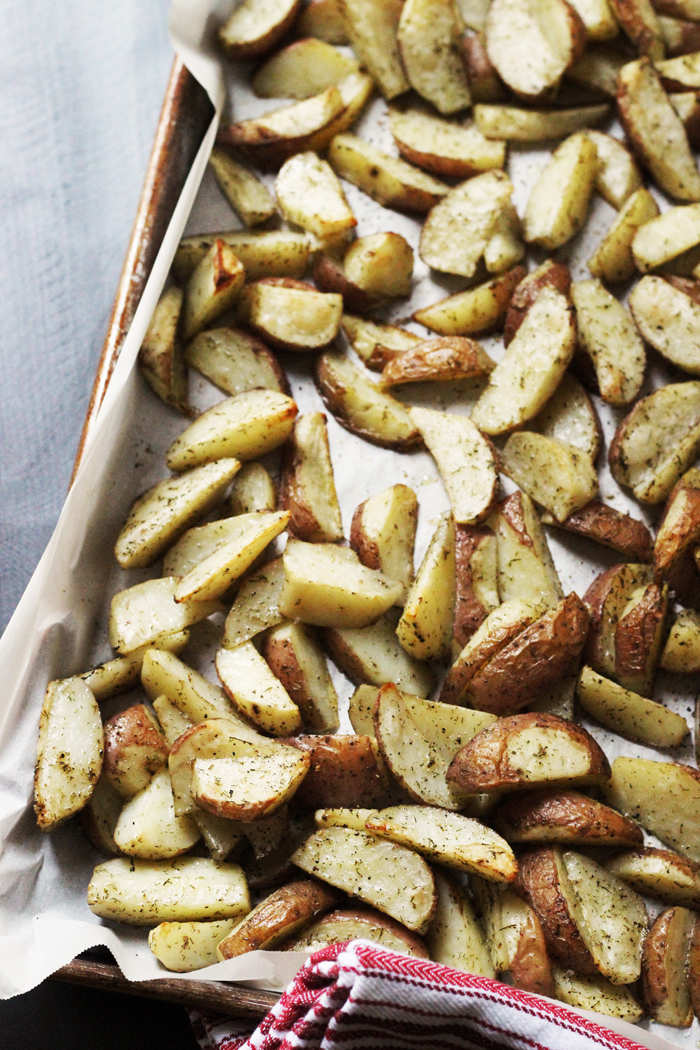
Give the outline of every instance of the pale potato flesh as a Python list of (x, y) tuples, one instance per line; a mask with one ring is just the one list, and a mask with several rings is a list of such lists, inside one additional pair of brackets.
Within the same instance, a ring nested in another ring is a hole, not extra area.
[(342, 827), (364, 832), (366, 820), (379, 811), (372, 809), (349, 809), (338, 808), (317, 810), (314, 815), (314, 822), (317, 829), (333, 827)]
[(275, 484), (267, 470), (259, 462), (249, 461), (241, 469), (236, 476), (229, 498), (229, 505), (233, 516), (255, 512), (274, 511), (277, 505), (277, 492)]
[(268, 632), (264, 641), (262, 653), (275, 675), (279, 678), (290, 697), (298, 707), (305, 727), (317, 732), (329, 733), (338, 728), (338, 698), (321, 648), (313, 630), (300, 623), (283, 623)]
[(268, 511), (259, 516), (255, 511), (248, 513), (220, 519), (188, 530), (181, 538), (167, 553), (163, 561), (163, 575), (182, 577), (221, 548), (244, 537), (254, 523), (267, 516)]
[(186, 852), (200, 839), (200, 832), (195, 822), (188, 814), (176, 815), (174, 808), (173, 793), (168, 770), (164, 769), (154, 775), (149, 784), (124, 804), (114, 831), (114, 841), (121, 852), (131, 856), (146, 859), (167, 859)]
[(614, 99), (616, 93), (617, 77), (619, 70), (626, 62), (629, 56), (618, 50), (615, 46), (597, 45), (593, 44), (588, 46), (579, 60), (567, 70), (566, 78), (578, 86), (591, 90), (596, 94), (601, 93)]
[(586, 133), (596, 148), (599, 163), (595, 186), (596, 190), (615, 208), (620, 209), (634, 192), (641, 188), (643, 184), (640, 171), (628, 149), (616, 139), (609, 135), (593, 130)]
[(340, 184), (330, 165), (311, 151), (295, 155), (285, 162), (277, 177), (275, 186), (277, 197), (283, 217), (307, 230), (323, 241), (330, 242), (342, 236), (356, 225), (356, 220), (348, 204)]
[(635, 234), (632, 249), (636, 266), (644, 274), (659, 268), (700, 243), (700, 204), (673, 207), (642, 225)]
[(559, 521), (565, 520), (571, 513), (590, 502), (598, 493), (597, 475), (589, 454), (544, 435), (524, 431), (510, 436), (501, 456), (501, 470), (510, 477), (532, 498), (552, 512)]
[[(365, 319), (344, 312), (341, 322), (343, 330), (355, 351), (367, 367), (374, 368), (375, 351), (380, 351), (384, 348), (401, 352), (412, 347), (421, 341), (420, 337), (401, 328)], [(379, 366), (379, 370), (383, 367), (383, 361)]]
[(222, 240), (217, 240), (197, 264), (186, 284), (181, 326), (183, 340), (188, 340), (230, 308), (237, 300), (245, 279), (245, 269), (232, 248)]
[(222, 648), (217, 652), (216, 661), (217, 671), (227, 694), (241, 713), (264, 731), (274, 736), (289, 736), (301, 727), (301, 716), (298, 708), (251, 642), (246, 642), (234, 649)]
[(325, 415), (319, 411), (302, 414), (296, 421), (292, 437), (285, 450), (280, 488), (280, 505), (289, 513), (289, 533), (309, 542), (334, 542), (343, 538), (343, 529), (330, 452)]
[(606, 797), (609, 804), (629, 816), (680, 854), (696, 863), (700, 863), (700, 821), (698, 817), (700, 794), (700, 780), (697, 769), (685, 765), (620, 756), (612, 763), (612, 777), (606, 787)]
[(611, 111), (608, 103), (596, 105), (565, 109), (544, 110), (519, 108), (514, 106), (490, 104), (479, 104), (474, 106), (474, 116), (477, 127), (486, 138), (526, 143), (560, 138), (601, 123)]
[(432, 806), (409, 806), (401, 805), (382, 810), (366, 822), (367, 830), (393, 842), (408, 846), (441, 864), (497, 882), (513, 881), (517, 873), (517, 864), (510, 847), (498, 834), (478, 821), (453, 812), (444, 811)]
[(238, 715), (222, 689), (188, 666), (173, 654), (151, 649), (145, 654), (141, 678), (143, 687), (152, 700), (164, 695), (188, 718), (195, 724), (213, 719), (224, 719), (235, 724), (235, 732), (240, 736), (251, 741), (259, 740), (259, 735), (245, 722)]
[[(195, 761), (254, 754), (257, 749), (274, 750), (274, 744), (251, 730), (241, 729), (235, 721), (222, 717), (212, 717), (187, 729), (171, 746), (168, 758), (168, 765), (172, 787), (175, 815), (180, 816), (193, 812), (196, 808), (192, 795), (192, 780)], [(279, 745), (276, 753), (283, 754), (285, 750)]]
[(533, 993), (553, 996), (552, 970), (541, 925), (537, 916), (528, 903), (509, 889), (506, 885), (472, 877), (469, 881), (478, 907), (494, 969), (498, 973), (508, 973), (513, 986)]
[(489, 384), (477, 403), (471, 416), (472, 422), (487, 434), (498, 435), (517, 428), (538, 414), (559, 383), (573, 355), (575, 340), (575, 327), (570, 307), (565, 297), (554, 288), (546, 286), (541, 289), (509, 346), (503, 359), (489, 377)]
[(191, 786), (192, 797), (197, 807), (220, 817), (243, 821), (256, 821), (276, 813), (291, 799), (308, 771), (310, 762), (309, 755), (291, 748), (284, 753), (267, 750), (239, 756), (210, 759), (194, 759)]
[(497, 536), (498, 592), (502, 602), (519, 599), (538, 607), (544, 608), (555, 605), (564, 597), (563, 590), (549, 548), (546, 536), (532, 501), (526, 493), (515, 493), (497, 505), (487, 522)]
[(194, 602), (176, 602), (175, 591), (178, 580), (172, 576), (159, 579), (149, 580), (117, 593), (112, 599), (109, 620), (109, 642), (122, 655), (146, 645), (152, 645), (161, 634), (180, 631), (223, 609), (217, 600)]
[(370, 497), (357, 508), (353, 517), (350, 535), (350, 544), (362, 562), (370, 568), (378, 569), (390, 578), (401, 583), (403, 590), (398, 603), (403, 604), (414, 574), (414, 564), (413, 560), (417, 522), (418, 504), (415, 492), (406, 485), (397, 484)]
[(372, 835), (343, 828), (336, 827), (315, 832), (293, 855), (292, 862), (303, 870), (364, 901), (401, 922), (410, 930), (425, 932), (435, 912), (436, 904), (435, 882), (431, 870), (423, 859), (411, 850), (391, 842), (383, 841)]
[(401, 645), (394, 624), (387, 617), (382, 617), (367, 628), (325, 628), (323, 634), (324, 643), (334, 661), (353, 682), (380, 686), (387, 683), (394, 683), (402, 691), (421, 697), (429, 696), (435, 683), (435, 677), (429, 668), (418, 659), (411, 656)]
[(469, 973), (491, 978), (495, 976), (494, 969), (481, 927), (475, 915), (471, 902), (459, 884), (440, 871), (435, 871), (437, 895), (436, 913), (426, 936), (426, 941), (432, 961)]
[(343, 259), (343, 266), (346, 278), (353, 284), (373, 298), (381, 300), (399, 297), (405, 298), (411, 295), (414, 260), (413, 250), (404, 237), (392, 232), (383, 232), (361, 237), (350, 246)]
[(391, 107), (390, 112), (390, 127), (399, 151), (405, 159), (434, 174), (455, 177), (467, 177), (493, 169), (503, 168), (505, 164), (506, 142), (486, 138), (474, 124), (459, 124), (448, 122), (420, 109)]
[(670, 362), (692, 375), (700, 376), (700, 306), (692, 298), (659, 277), (645, 275), (634, 288), (630, 296), (630, 308), (642, 337)]
[(691, 610), (687, 610), (678, 614), (672, 626), (660, 659), (660, 667), (668, 672), (686, 674), (700, 672), (700, 613)]
[(230, 482), (240, 468), (240, 462), (234, 458), (224, 458), (212, 463), (207, 463), (179, 476), (160, 482), (135, 501), (116, 541), (115, 556), (123, 569), (149, 566), (168, 549), (189, 526), (208, 513), (221, 499)]
[(246, 0), (238, 6), (219, 31), (218, 38), (221, 46), (229, 57), (235, 59), (255, 58), (271, 49), (284, 33), (300, 6), (298, 0)]
[(310, 98), (224, 128), (219, 133), (219, 140), (224, 146), (242, 147), (260, 168), (276, 168), (291, 156), (306, 149), (324, 149), (336, 131), (337, 121), (347, 110), (347, 105), (338, 87), (333, 86)]
[(449, 336), (472, 336), (486, 333), (500, 326), (505, 318), (512, 293), (525, 275), (524, 268), (517, 266), (511, 270), (499, 275), (484, 283), (441, 300), (414, 313), (413, 319), (440, 335)]
[(167, 970), (178, 973), (191, 972), (213, 964), (217, 963), (216, 948), (218, 944), (233, 928), (237, 924), (234, 918), (208, 922), (163, 922), (148, 932), (149, 948)]
[(537, 5), (523, 0), (492, 0), (487, 17), (485, 29), (488, 56), (501, 77), (514, 92), (524, 98), (535, 99), (556, 86), (565, 70), (573, 61), (575, 44), (566, 5), (555, 2)]
[(451, 515), (446, 515), (438, 526), (407, 596), (403, 612), (395, 631), (401, 646), (416, 659), (439, 659), (449, 654), (452, 640), (452, 626), (455, 596), (455, 533), (454, 522)]
[(328, 155), (329, 162), (337, 174), (362, 190), (379, 203), (387, 207), (398, 207), (421, 212), (427, 211), (448, 193), (449, 188), (443, 183), (410, 164), (387, 154), (355, 135), (341, 134), (335, 137), (331, 144)]
[(380, 0), (376, 2), (369, 0), (340, 0), (339, 5), (346, 32), (357, 56), (376, 82), (385, 98), (390, 99), (406, 91), (409, 87), (399, 53), (397, 38), (397, 32), (402, 6), (399, 0)]
[(210, 155), (209, 163), (223, 192), (234, 210), (239, 216), (246, 227), (255, 226), (266, 221), (276, 213), (275, 205), (265, 185), (247, 168), (225, 152), (215, 147)]
[(476, 420), (459, 415), (424, 408), (414, 407), (409, 410), (410, 417), (422, 435), (436, 463), (451, 502), (453, 518), (456, 523), (475, 523), (481, 521), (488, 513), (496, 496), (498, 483), (495, 460), (492, 446), (477, 429)]
[(212, 860), (219, 862), (224, 861), (244, 836), (241, 830), (243, 824), (219, 817), (200, 809), (196, 809), (191, 813), (199, 828)]
[(626, 986), (613, 984), (600, 975), (596, 977), (579, 975), (558, 966), (553, 966), (552, 971), (554, 982), (554, 997), (572, 1007), (592, 1011), (632, 1023), (636, 1023), (644, 1018), (644, 1011)]
[[(139, 680), (145, 654), (149, 646), (143, 646), (123, 656), (119, 656), (79, 676), (91, 690), (99, 703), (127, 691)], [(167, 632), (153, 641), (152, 646), (178, 654), (185, 648), (189, 639), (189, 631), (185, 629), (181, 631)]]
[(34, 808), (39, 828), (43, 831), (49, 831), (62, 823), (86, 805), (100, 776), (103, 753), (103, 726), (95, 696), (82, 680), (76, 677), (50, 682), (47, 688), (40, 716), (34, 784)]
[(678, 747), (690, 731), (684, 718), (655, 701), (649, 700), (597, 674), (590, 668), (584, 667), (578, 682), (577, 696), (584, 710), (608, 728), (626, 738), (660, 748)]
[(167, 463), (171, 470), (181, 471), (227, 457), (233, 457), (242, 461), (258, 458), (282, 444), (290, 434), (298, 408), (293, 400), (280, 392), (271, 390), (252, 390), (224, 400), (207, 410), (172, 443), (166, 454)]
[(545, 436), (582, 450), (595, 462), (601, 446), (601, 433), (600, 424), (593, 402), (579, 382), (566, 372), (555, 392), (538, 416), (532, 422), (532, 429)]
[(618, 852), (606, 863), (606, 867), (640, 894), (660, 900), (669, 905), (680, 905), (697, 910), (700, 903), (700, 865), (671, 851), (649, 847)]
[(185, 857), (169, 861), (149, 861), (124, 857), (105, 862), (95, 868), (88, 890), (88, 905), (95, 914), (103, 918), (137, 926), (152, 926), (164, 921), (191, 921), (232, 918), (246, 914), (250, 909), (250, 901), (244, 873), (237, 864), (217, 864), (207, 858)]
[(166, 403), (172, 405), (184, 414), (189, 413), (187, 374), (177, 336), (183, 300), (183, 291), (174, 285), (163, 293), (157, 304), (142, 343), (139, 353), (139, 363), (142, 373), (153, 390)]
[(241, 322), (255, 330), (268, 342), (283, 349), (302, 351), (314, 350), (327, 346), (338, 333), (342, 311), (342, 298), (339, 294), (317, 292), (313, 287), (303, 288), (256, 282), (246, 287), (241, 294), (238, 306), (238, 315)]
[(571, 283), (571, 297), (576, 308), (579, 346), (591, 360), (595, 371), (602, 399), (608, 403), (617, 406), (629, 404), (638, 394), (643, 382), (646, 368), (646, 356), (644, 346), (632, 320), (622, 304), (604, 288), (599, 279)]
[(281, 557), (270, 562), (243, 582), (226, 620), (222, 645), (227, 648), (235, 648), (269, 627), (273, 627), (285, 619), (279, 608), (279, 600), (285, 577), (283, 563)]
[(310, 253), (311, 247), (308, 235), (299, 231), (274, 230), (270, 231), (234, 231), (185, 237), (180, 243), (173, 264), (173, 272), (178, 281), (184, 282), (217, 237), (231, 245), (244, 266), (248, 281), (271, 276), (298, 278), (303, 276)]
[(678, 1028), (689, 1028), (693, 1021), (693, 1008), (689, 983), (689, 945), (696, 917), (694, 913), (683, 907), (674, 907), (658, 916), (649, 933), (644, 946), (642, 973), (642, 987), (645, 1004), (653, 1018), (658, 1022)]
[(288, 388), (284, 374), (273, 354), (258, 339), (238, 329), (227, 327), (202, 332), (188, 345), (185, 356), (188, 365), (196, 369), (225, 393), (233, 396), (258, 387), (288, 393)]
[(191, 719), (180, 711), (165, 694), (156, 697), (152, 702), (153, 707), (167, 745), (169, 749), (174, 743), (193, 723)]
[(419, 937), (380, 913), (367, 908), (338, 910), (327, 915), (304, 930), (300, 938), (289, 946), (289, 950), (315, 952), (328, 945), (346, 942), (358, 938), (369, 940), (378, 944), (382, 947), (419, 958), (428, 958), (428, 951)]
[(524, 236), (527, 242), (551, 252), (562, 246), (581, 230), (585, 223), (598, 172), (598, 155), (595, 145), (585, 133), (577, 133), (564, 141), (555, 151), (530, 193), (524, 216)]
[(290, 98), (301, 100), (320, 93), (333, 85), (337, 86), (347, 75), (358, 70), (359, 66), (355, 60), (342, 53), (325, 40), (314, 39), (311, 33), (308, 37), (293, 42), (271, 56), (256, 72), (251, 85), (254, 92), (259, 98)]
[(440, 113), (452, 114), (471, 105), (471, 96), (465, 68), (460, 52), (460, 25), (454, 0), (406, 0), (403, 7), (397, 33), (400, 54), (409, 83), (416, 92), (435, 106)]

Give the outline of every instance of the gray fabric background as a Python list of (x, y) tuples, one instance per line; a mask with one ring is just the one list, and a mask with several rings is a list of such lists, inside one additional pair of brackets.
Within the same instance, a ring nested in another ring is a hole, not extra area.
[(167, 0), (0, 0), (0, 365), (0, 632), (4, 629), (51, 535), (63, 502), (158, 119), (173, 56), (167, 33)]

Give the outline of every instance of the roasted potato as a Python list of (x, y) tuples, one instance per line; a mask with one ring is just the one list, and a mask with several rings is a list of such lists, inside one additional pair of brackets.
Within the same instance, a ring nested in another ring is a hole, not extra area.
[(396, 629), (396, 634), (401, 645), (414, 658), (423, 660), (440, 659), (450, 653), (452, 638), (452, 625), (455, 597), (455, 525), (451, 515), (445, 515), (437, 527), (422, 563), (407, 594), (404, 609)]
[(440, 335), (449, 336), (467, 336), (482, 335), (500, 327), (505, 319), (512, 292), (526, 275), (523, 266), (516, 266), (484, 283), (447, 297), (430, 306), (422, 308), (413, 314), (413, 319)]
[(632, 291), (630, 298), (630, 308), (636, 324), (643, 338), (671, 363), (694, 376), (700, 375), (700, 305), (681, 290), (659, 277), (649, 275), (642, 278)]
[(596, 498), (560, 522), (547, 511), (541, 515), (542, 522), (548, 525), (555, 525), (574, 534), (588, 538), (621, 554), (636, 562), (649, 563), (653, 557), (653, 540), (647, 527), (640, 521), (620, 512)]
[(403, 604), (414, 574), (414, 551), (418, 509), (418, 503), (415, 492), (407, 486), (398, 484), (372, 496), (358, 506), (353, 516), (350, 533), (350, 544), (362, 563), (369, 568), (378, 570), (390, 578), (402, 584), (402, 592), (398, 603)]
[(285, 576), (281, 557), (270, 562), (243, 582), (237, 594), (236, 599), (227, 617), (222, 645), (227, 648), (234, 648), (266, 629), (275, 626), (285, 619), (279, 608), (279, 599)]
[(548, 510), (559, 520), (563, 521), (572, 513), (589, 503), (598, 493), (598, 478), (590, 455), (570, 444), (544, 434), (524, 431), (511, 434), (500, 456), (501, 470), (520, 486), (522, 490)]
[(295, 422), (293, 433), (285, 447), (279, 496), (280, 506), (290, 513), (288, 531), (297, 538), (311, 542), (335, 542), (344, 536), (329, 447), (325, 414), (318, 412), (300, 415)]
[(369, 940), (389, 949), (418, 958), (428, 958), (429, 954), (423, 939), (410, 931), (403, 925), (373, 909), (367, 908), (342, 908), (329, 913), (303, 930), (301, 936), (293, 943), (288, 946), (288, 950), (315, 952), (328, 945), (341, 943), (358, 938)]
[(277, 197), (283, 217), (315, 235), (321, 243), (331, 243), (343, 238), (358, 224), (349, 206), (339, 181), (330, 165), (312, 152), (303, 152), (290, 157), (281, 168), (276, 178), (275, 187)]
[(436, 869), (434, 873), (437, 892), (437, 902), (436, 913), (425, 939), (433, 961), (470, 973), (493, 978), (495, 974), (489, 951), (480, 924), (475, 915), (473, 905), (461, 886), (453, 878)]
[(524, 236), (526, 241), (548, 251), (559, 248), (579, 232), (585, 223), (598, 171), (598, 154), (595, 145), (585, 133), (579, 132), (568, 138), (558, 146), (530, 193), (523, 221)]
[(499, 973), (507, 973), (514, 987), (537, 994), (553, 996), (552, 969), (542, 928), (539, 919), (529, 904), (518, 896), (507, 886), (472, 876), (470, 881), (482, 922), (494, 969)]
[(573, 282), (571, 289), (571, 297), (576, 310), (578, 334), (578, 350), (592, 365), (600, 394), (603, 400), (616, 406), (627, 405), (637, 397), (644, 380), (646, 361), (644, 346), (632, 320), (622, 304), (605, 289), (599, 280)]
[(221, 648), (216, 655), (216, 669), (225, 691), (237, 711), (270, 735), (282, 737), (295, 732), (301, 725), (301, 715), (298, 708), (252, 643), (248, 641), (233, 649)]
[(642, 1020), (645, 1012), (626, 985), (614, 985), (599, 974), (595, 976), (582, 976), (560, 966), (552, 966), (554, 988), (553, 996), (568, 1005), (584, 1010), (588, 1010), (632, 1023)]
[(285, 35), (291, 26), (301, 6), (300, 0), (271, 0), (262, 9), (252, 0), (244, 0), (225, 23), (218, 33), (218, 43), (229, 58), (238, 61), (246, 61), (257, 58), (271, 50)]
[(302, 100), (319, 94), (331, 86), (337, 86), (346, 77), (359, 70), (358, 62), (332, 46), (332, 42), (315, 38), (315, 33), (292, 42), (275, 53), (258, 68), (251, 82), (252, 89), (259, 98), (286, 98)]
[(182, 338), (187, 341), (229, 309), (237, 301), (245, 279), (245, 269), (232, 247), (218, 238), (197, 264), (189, 277), (185, 289), (181, 323)]
[(296, 803), (305, 808), (315, 810), (324, 805), (335, 808), (374, 808), (385, 803), (388, 791), (388, 781), (377, 752), (376, 746), (367, 735), (337, 735), (333, 736), (295, 736), (286, 742), (311, 756), (309, 771), (297, 795)]
[(443, 183), (410, 164), (384, 153), (369, 143), (354, 135), (342, 134), (334, 137), (329, 150), (328, 159), (336, 174), (358, 187), (383, 206), (421, 212), (428, 211), (449, 192), (449, 188)]
[(460, 52), (460, 36), (461, 22), (456, 4), (451, 0), (406, 0), (401, 11), (397, 33), (400, 57), (410, 86), (425, 99), (433, 104), (440, 113), (448, 115), (471, 106), (471, 98), (466, 70)]
[(241, 323), (251, 328), (267, 342), (276, 347), (288, 350), (302, 352), (322, 349), (335, 338), (339, 330), (343, 300), (339, 294), (319, 292), (309, 284), (288, 278), (264, 278), (246, 285), (241, 295), (238, 306), (238, 318)]
[(487, 526), (457, 525), (455, 529), (455, 567), (456, 585), (453, 627), (453, 658), (461, 651), (486, 618), (500, 603), (498, 588), (498, 549), (496, 537), (492, 529)]
[(187, 373), (177, 335), (183, 300), (183, 291), (173, 285), (162, 294), (157, 304), (142, 343), (139, 353), (139, 364), (142, 374), (156, 394), (167, 404), (172, 405), (185, 415), (189, 415)]
[(275, 204), (266, 187), (250, 170), (224, 151), (215, 147), (209, 157), (209, 162), (222, 191), (245, 226), (252, 227), (265, 222), (276, 214)]
[(634, 276), (636, 267), (632, 247), (638, 229), (659, 214), (658, 205), (648, 190), (643, 187), (634, 192), (622, 206), (599, 246), (588, 261), (588, 267), (593, 276), (609, 283), (613, 283), (627, 280)]
[(610, 105), (606, 103), (566, 109), (556, 109), (544, 110), (494, 104), (476, 104), (473, 109), (476, 126), (486, 138), (526, 143), (553, 139), (565, 136), (601, 123), (609, 115)]
[(163, 922), (148, 932), (149, 948), (167, 970), (179, 973), (194, 971), (217, 962), (216, 949), (218, 944), (233, 928), (237, 924), (235, 918), (216, 921), (202, 922)]
[[(566, 845), (618, 847), (643, 845), (643, 832), (633, 821), (612, 809), (576, 791), (544, 788), (525, 792), (509, 798), (492, 816), (492, 822), (501, 835), (510, 843), (555, 843)], [(624, 875), (614, 865), (611, 870), (624, 880)], [(645, 892), (631, 882), (637, 892)]]
[(422, 109), (392, 106), (390, 110), (390, 123), (392, 134), (402, 157), (408, 162), (436, 175), (457, 178), (466, 178), (493, 169), (505, 168), (506, 142), (486, 138), (473, 123), (455, 124), (441, 119)]
[(108, 629), (110, 645), (123, 655), (145, 646), (152, 645), (164, 633), (180, 631), (224, 609), (217, 600), (177, 602), (174, 595), (178, 580), (172, 576), (159, 579), (149, 580), (131, 587), (114, 595), (111, 604)]
[(173, 793), (168, 769), (162, 767), (140, 790), (125, 802), (114, 829), (114, 841), (119, 851), (127, 855), (144, 859), (167, 859), (186, 853), (201, 837), (199, 828), (190, 814), (175, 815)]
[(173, 262), (173, 272), (176, 279), (181, 284), (185, 282), (197, 264), (217, 238), (231, 245), (244, 266), (248, 281), (270, 276), (281, 276), (300, 278), (304, 274), (311, 249), (311, 242), (306, 232), (281, 230), (266, 231), (235, 231), (184, 237), (180, 243)]
[(683, 907), (674, 907), (659, 915), (650, 930), (644, 945), (642, 972), (642, 987), (644, 1004), (651, 1015), (658, 1022), (678, 1028), (688, 1028), (693, 1022), (693, 1012), (687, 974), (687, 961), (689, 942), (695, 919), (694, 913)]
[(402, 7), (398, 0), (339, 0), (341, 16), (347, 35), (360, 61), (367, 69), (386, 98), (390, 99), (408, 90), (409, 86), (400, 57), (397, 34)]
[(547, 539), (532, 501), (525, 493), (515, 492), (497, 504), (487, 523), (497, 536), (498, 580), (498, 593), (502, 602), (518, 598), (543, 608), (555, 605), (563, 598), (563, 590), (548, 545)]
[(488, 56), (503, 81), (520, 97), (528, 101), (534, 101), (553, 92), (556, 88), (565, 70), (575, 62), (585, 47), (586, 32), (583, 22), (572, 6), (558, 0), (548, 3), (539, 13), (522, 0), (492, 0), (486, 20), (485, 33)]
[(144, 704), (137, 704), (109, 719), (104, 726), (104, 744), (103, 775), (122, 798), (130, 798), (148, 785), (154, 775), (167, 765), (169, 749), (154, 716)]
[(262, 646), (262, 654), (273, 672), (280, 681), (290, 697), (300, 710), (304, 726), (315, 731), (330, 732), (338, 728), (338, 700), (324, 656), (313, 630), (304, 624), (287, 622), (271, 629), (265, 635)]
[(430, 668), (410, 655), (400, 644), (395, 625), (385, 616), (369, 626), (361, 629), (346, 628), (324, 628), (323, 633), (324, 644), (334, 662), (352, 682), (358, 685), (364, 683), (377, 686), (393, 682), (401, 690), (420, 697), (428, 696), (435, 683), (435, 677)]
[(259, 821), (278, 813), (290, 800), (298, 790), (310, 768), (309, 755), (295, 753), (291, 748), (283, 750), (268, 747), (232, 757), (196, 758), (192, 769), (191, 790), (193, 802), (197, 808), (218, 817), (244, 822)]
[(606, 867), (640, 894), (660, 900), (669, 905), (677, 905), (697, 909), (700, 902), (700, 865), (669, 850), (647, 847), (618, 851), (606, 863)]

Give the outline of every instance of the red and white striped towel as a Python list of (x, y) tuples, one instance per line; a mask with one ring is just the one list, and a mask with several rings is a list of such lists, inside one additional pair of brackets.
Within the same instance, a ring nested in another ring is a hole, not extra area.
[(192, 1012), (193, 1027), (203, 1050), (399, 1050), (463, 1050), (644, 1050), (639, 1044), (557, 1004), (492, 980), (461, 972), (442, 965), (384, 950), (364, 940), (332, 946), (313, 954), (276, 1005), (253, 1033), (244, 1023)]

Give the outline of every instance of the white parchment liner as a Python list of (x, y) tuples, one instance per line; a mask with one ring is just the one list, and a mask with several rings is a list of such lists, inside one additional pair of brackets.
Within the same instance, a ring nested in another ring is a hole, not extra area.
[[(246, 70), (222, 69), (211, 43), (213, 32), (234, 6), (234, 0), (174, 0), (169, 21), (175, 48), (210, 95), (217, 112), (194, 163), (112, 377), (105, 400), (52, 539), (0, 643), (3, 695), (0, 707), (0, 996), (4, 998), (29, 990), (84, 949), (106, 944), (130, 981), (170, 976), (147, 948), (147, 931), (97, 919), (86, 905), (86, 888), (99, 855), (88, 845), (76, 821), (47, 836), (37, 831), (32, 806), (32, 781), (39, 714), (47, 681), (81, 672), (113, 655), (106, 640), (107, 615), (112, 594), (158, 573), (160, 567), (123, 573), (112, 556), (115, 537), (135, 496), (167, 475), (163, 452), (183, 427), (183, 418), (156, 400), (134, 367), (138, 350), (181, 235), (236, 228), (240, 225), (205, 166), (224, 104), (225, 78), (235, 120), (269, 111), (277, 103), (254, 98), (246, 82)], [(426, 452), (404, 455), (381, 450), (349, 434), (328, 418), (331, 449), (346, 535), (356, 504), (388, 485), (403, 481), (416, 489), (420, 504), (416, 562), (422, 558), (439, 515), (450, 506), (431, 457)], [(417, 253), (413, 297), (384, 312), (386, 320), (405, 321), (414, 310), (465, 286), (462, 280), (430, 272), (417, 255), (420, 219), (383, 209), (349, 184), (343, 184), (361, 236), (390, 229), (404, 235)], [(283, 989), (306, 956), (301, 953), (255, 952), (182, 977), (186, 979), (246, 981), (266, 988)], [(551, 529), (548, 538), (564, 589), (582, 594), (599, 571), (619, 561), (614, 553)], [(589, 277), (585, 263), (613, 218), (614, 209), (596, 197), (585, 232), (556, 254), (570, 265), (574, 279)], [(400, 390), (404, 400), (467, 413), (477, 392), (457, 383), (451, 387), (424, 384)], [(547, 149), (511, 150), (507, 168), (515, 186), (514, 202), (521, 215), (531, 187), (550, 153)], [(669, 1044), (647, 1030), (661, 1033), (676, 1046), (697, 1046), (698, 1024), (682, 1032), (645, 1022), (637, 1027), (591, 1014), (592, 1018), (657, 1050)], [(696, 764), (691, 742), (671, 754), (629, 743), (582, 719), (613, 760), (619, 753)], [(212, 657), (222, 632), (222, 615), (195, 628), (185, 658), (214, 681)], [(323, 408), (310, 377), (310, 360), (303, 355), (281, 355), (301, 412)], [(396, 154), (383, 101), (376, 98), (354, 130), (387, 152)], [(695, 681), (660, 674), (656, 696), (691, 721)], [(604, 465), (600, 471), (602, 497), (619, 509), (654, 521), (620, 490)], [(189, 382), (192, 401), (203, 409), (223, 396), (195, 373)], [(622, 415), (596, 399), (607, 446)], [(679, 378), (654, 359), (646, 388)], [(102, 705), (105, 718), (139, 699), (138, 691)], [(343, 713), (352, 690), (350, 683), (331, 666)], [(504, 354), (500, 339), (484, 339), (484, 346), (497, 360)], [(657, 194), (662, 210), (670, 205)], [(504, 493), (514, 487), (504, 478)], [(344, 712), (343, 729), (351, 729)], [(264, 177), (271, 189), (275, 178)]]

